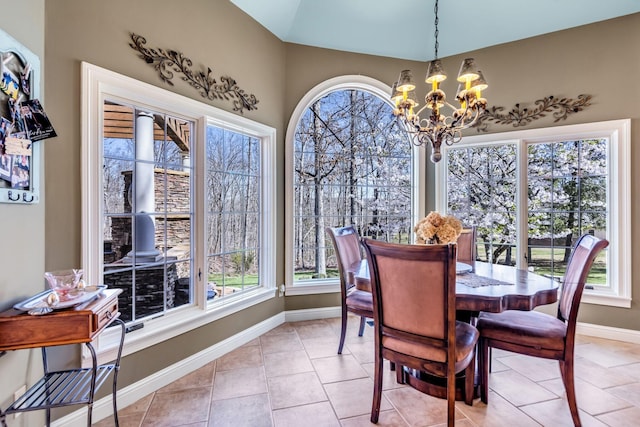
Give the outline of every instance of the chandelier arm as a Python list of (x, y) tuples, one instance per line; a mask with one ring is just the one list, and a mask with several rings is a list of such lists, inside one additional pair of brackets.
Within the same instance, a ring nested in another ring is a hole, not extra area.
[(404, 129), (410, 137), (413, 145), (419, 146), (424, 144), (423, 138), (427, 138), (427, 142), (431, 142), (430, 136), (425, 133), (422, 127), (418, 124), (411, 122), (405, 115), (401, 115), (403, 126)]
[(447, 137), (444, 141), (446, 145), (450, 146), (459, 142), (463, 139), (462, 138), (461, 130), (453, 130), (452, 134), (448, 134), (448, 139)]
[[(408, 127), (415, 128), (412, 132), (425, 132), (430, 128), (429, 124), (433, 125), (434, 121), (444, 123), (446, 127), (458, 127), (465, 129), (474, 125), (478, 120), (485, 109), (482, 105), (474, 108), (469, 107), (468, 102), (466, 107), (461, 111), (453, 105), (445, 101), (445, 104), (455, 115), (444, 116), (444, 120), (440, 120), (442, 107), (437, 115), (439, 116), (434, 117), (434, 113), (430, 114), (428, 118), (420, 118), (420, 114), (428, 107), (421, 108), (418, 112), (414, 114), (413, 119), (411, 119), (404, 114), (399, 115)], [(471, 117), (471, 121), (466, 120)]]
[(429, 142), (431, 141), (428, 137), (426, 141), (424, 140), (426, 136), (426, 135), (417, 131), (411, 130), (407, 130), (407, 132), (410, 138), (411, 143), (416, 146), (420, 146), (425, 144), (425, 142)]
[(428, 108), (428, 105), (425, 105), (419, 109), (415, 114), (418, 116), (420, 116), (420, 115), (424, 110)]
[(452, 120), (451, 124), (459, 122), (462, 120), (464, 123), (464, 118), (469, 110), (468, 103), (467, 105), (461, 114), (458, 114), (455, 118), (453, 114), (454, 114), (460, 110), (453, 105), (448, 102), (444, 103), (451, 109), (453, 113), (451, 116), (447, 116), (445, 119), (446, 121), (446, 118), (450, 118)]
[(456, 111), (459, 109), (457, 108), (453, 105), (447, 101), (445, 101), (445, 105), (451, 109), (451, 110)]
[(484, 107), (480, 107), (476, 109), (474, 111), (473, 119), (469, 122), (465, 123), (465, 128), (473, 127), (478, 121), (478, 120), (483, 114), (485, 110), (485, 108)]
[[(460, 127), (464, 129), (474, 126), (475, 124), (485, 111), (485, 105), (481, 103), (477, 103), (475, 107), (471, 108), (469, 100), (465, 104), (465, 109), (459, 115), (459, 121), (461, 121)], [(472, 120), (470, 122), (466, 119), (472, 116)]]

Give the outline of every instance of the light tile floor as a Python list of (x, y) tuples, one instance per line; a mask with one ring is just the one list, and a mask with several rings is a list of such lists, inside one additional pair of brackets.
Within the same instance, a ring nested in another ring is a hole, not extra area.
[[(373, 388), (373, 327), (367, 327), (364, 337), (357, 337), (358, 319), (351, 317), (343, 355), (337, 355), (340, 319), (327, 319), (284, 324), (232, 352), (119, 411), (120, 426), (270, 427), (368, 426)], [(494, 350), (488, 405), (476, 399), (472, 406), (456, 402), (456, 426), (522, 427), (539, 426), (573, 426), (559, 373), (558, 363)], [(640, 426), (640, 345), (584, 336), (577, 338), (575, 371), (578, 403), (583, 426)], [(446, 401), (420, 393), (408, 386), (397, 384), (387, 364), (379, 426), (446, 426)], [(100, 427), (114, 425), (110, 417), (95, 424)]]

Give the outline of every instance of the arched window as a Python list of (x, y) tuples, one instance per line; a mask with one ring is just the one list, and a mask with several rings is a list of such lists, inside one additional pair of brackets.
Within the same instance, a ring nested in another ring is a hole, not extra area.
[(388, 98), (389, 88), (372, 79), (356, 76), (346, 76), (327, 81), (313, 89), (302, 99), (291, 118), (287, 135), (287, 294), (326, 292), (337, 291), (337, 264), (331, 242), (325, 232), (325, 227), (354, 225), (361, 236), (397, 242), (410, 243), (413, 237), (412, 229), (418, 210), (418, 178), (420, 168), (417, 161), (419, 151), (407, 139), (406, 133), (394, 117)]

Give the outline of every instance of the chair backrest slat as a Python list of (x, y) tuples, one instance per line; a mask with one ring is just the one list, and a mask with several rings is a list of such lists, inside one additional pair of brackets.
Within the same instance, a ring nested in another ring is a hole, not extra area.
[(600, 239), (589, 234), (583, 234), (577, 241), (572, 251), (563, 280), (560, 300), (558, 306), (558, 318), (572, 322), (576, 321), (580, 301), (590, 270), (597, 256), (601, 250), (608, 246), (609, 242), (604, 239)]
[(460, 262), (466, 263), (474, 267), (476, 259), (476, 245), (477, 235), (476, 226), (464, 228), (463, 229), (457, 240), (457, 260)]
[(325, 228), (327, 233), (331, 238), (334, 246), (340, 278), (341, 286), (345, 289), (352, 285), (349, 281), (347, 273), (347, 268), (356, 262), (362, 260), (362, 250), (360, 244), (360, 237), (355, 227), (350, 226), (332, 228), (330, 227)]

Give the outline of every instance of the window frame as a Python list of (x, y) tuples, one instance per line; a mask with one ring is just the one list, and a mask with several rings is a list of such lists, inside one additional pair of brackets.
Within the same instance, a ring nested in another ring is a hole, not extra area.
[[(355, 90), (366, 91), (377, 96), (393, 108), (390, 98), (391, 87), (373, 78), (360, 75), (345, 75), (332, 78), (320, 83), (307, 92), (298, 103), (291, 116), (288, 124), (285, 141), (285, 273), (285, 291), (287, 296), (329, 293), (340, 292), (339, 278), (316, 279), (296, 282), (294, 278), (294, 201), (294, 141), (296, 129), (301, 118), (307, 109), (317, 100), (335, 91), (346, 90)], [(413, 145), (407, 138), (407, 144), (411, 144), (413, 161), (412, 167), (413, 171), (412, 182), (414, 189), (412, 212), (412, 223), (416, 223), (416, 218), (423, 216), (425, 211), (426, 161), (425, 148)]]
[[(544, 142), (559, 142), (574, 139), (605, 138), (609, 139), (608, 150), (608, 177), (609, 187), (607, 193), (607, 238), (610, 243), (607, 252), (607, 279), (609, 286), (605, 289), (585, 289), (582, 299), (584, 303), (630, 308), (632, 299), (631, 252), (631, 236), (628, 232), (631, 228), (631, 154), (630, 119), (624, 119), (599, 122), (514, 131), (501, 133), (466, 136), (453, 147), (443, 146), (443, 160), (436, 165), (435, 192), (437, 210), (443, 212), (447, 211), (446, 200), (447, 189), (446, 176), (446, 159), (448, 149), (469, 146), (480, 146), (510, 144), (516, 144), (518, 186), (517, 193), (518, 208), (516, 212), (516, 226), (519, 236), (527, 235), (527, 148), (529, 144)], [(516, 267), (526, 267), (526, 239), (517, 238)]]
[[(130, 354), (194, 329), (277, 296), (275, 270), (276, 187), (275, 164), (276, 132), (274, 128), (195, 100), (82, 61), (82, 94), (81, 103), (82, 134), (81, 172), (82, 180), (82, 265), (87, 283), (99, 283), (103, 269), (103, 238), (102, 175), (103, 105), (105, 100), (127, 103), (194, 122), (194, 194), (199, 195), (191, 202), (194, 206), (194, 222), (193, 241), (194, 252), (193, 303), (175, 308), (159, 317), (144, 320), (145, 327), (127, 334), (123, 355)], [(206, 272), (206, 237), (197, 230), (203, 230), (205, 222), (204, 190), (205, 182), (205, 146), (206, 128), (208, 124), (248, 135), (261, 140), (261, 186), (260, 287), (230, 297), (206, 301), (206, 280), (198, 276), (198, 271)], [(112, 355), (117, 347), (119, 332), (113, 328), (100, 335), (96, 347), (100, 355), (106, 359)], [(83, 363), (90, 363), (90, 357), (83, 348)]]

